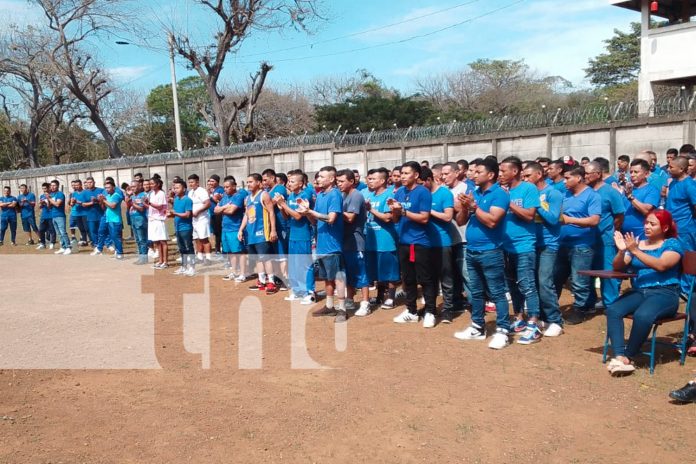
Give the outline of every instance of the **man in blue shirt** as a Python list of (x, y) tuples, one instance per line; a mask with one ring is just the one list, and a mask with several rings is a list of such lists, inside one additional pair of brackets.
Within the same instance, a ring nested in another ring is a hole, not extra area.
[[(272, 203), (275, 217), (276, 231), (278, 236), (278, 240), (274, 242), (273, 246), (275, 255), (276, 268), (279, 272), (277, 275), (283, 279), (287, 278), (287, 270), (288, 234), (288, 222), (281, 212), (279, 207), (274, 203)], [(262, 171), (263, 187), (268, 193), (272, 201), (281, 197), (285, 200), (287, 199), (287, 190), (285, 186), (279, 179), (275, 171), (269, 168)], [(284, 281), (280, 284), (285, 291), (286, 289)]]
[(86, 245), (88, 235), (87, 231), (86, 212), (82, 205), (84, 200), (83, 195), (83, 189), (82, 182), (79, 178), (71, 182), (72, 191), (68, 202), (71, 207), (69, 222), (69, 227), (72, 240), (77, 241), (75, 230), (78, 229), (80, 233), (80, 238), (79, 245)]
[(33, 192), (29, 192), (26, 184), (22, 184), (20, 187), (20, 195), (17, 197), (18, 203), (21, 208), (21, 218), (23, 230), (29, 234), (29, 241), (26, 245), (34, 245), (34, 243), (32, 232), (36, 232), (38, 237), (38, 229), (35, 217), (34, 210), (36, 203), (36, 197)]
[(624, 200), (624, 205), (626, 210), (622, 227), (623, 234), (631, 232), (638, 240), (645, 239), (644, 224), (646, 218), (660, 203), (660, 192), (647, 182), (647, 178), (650, 172), (649, 163), (642, 159), (635, 159), (630, 166), (630, 183), (626, 183), (623, 188)]
[(421, 173), (421, 165), (414, 161), (407, 161), (401, 168), (401, 187), (396, 193), (393, 199), (388, 200), (389, 205), (399, 233), (399, 255), (403, 285), (406, 295), (406, 310), (394, 318), (394, 322), (399, 323), (418, 322), (419, 318), (416, 305), (417, 297), (417, 285), (421, 285), (425, 302), (423, 327), (434, 327), (435, 323), (436, 298), (437, 294), (431, 246), (427, 231), (432, 207), (432, 196), (429, 190), (418, 183)]
[(597, 230), (600, 221), (602, 210), (600, 195), (585, 184), (585, 169), (580, 166), (571, 169), (565, 173), (567, 191), (564, 197), (561, 217), (562, 223), (556, 273), (555, 284), (559, 296), (569, 276), (572, 280), (571, 291), (574, 297), (573, 310), (566, 318), (566, 323), (573, 325), (584, 321), (590, 314), (594, 313), (594, 305), (591, 305), (590, 294), (592, 290), (592, 278), (578, 274), (578, 271), (591, 269), (594, 256), (594, 248), (596, 244)]
[(312, 190), (305, 188), (305, 174), (299, 170), (288, 172), (287, 188), (289, 192), (287, 201), (280, 195), (275, 201), (276, 205), (280, 208), (283, 215), (287, 217), (289, 226), (288, 256), (289, 264), (288, 274), (291, 290), (290, 296), (284, 297), (286, 301), (299, 301), (306, 305), (316, 302), (314, 270), (312, 259), (312, 242), (313, 228), (307, 217), (297, 211), (301, 203), (306, 201), (311, 209), (314, 202)]
[[(297, 211), (307, 217), (317, 228), (316, 250), (318, 271), (317, 278), (325, 281), (326, 297), (326, 305), (312, 313), (314, 317), (335, 315), (335, 322), (342, 323), (348, 319), (345, 308), (345, 268), (342, 256), (343, 228), (343, 200), (339, 190), (335, 187), (336, 169), (332, 166), (325, 166), (320, 169), (317, 178), (317, 184), (322, 191), (318, 193), (314, 209), (306, 199), (299, 199)], [(338, 308), (334, 306), (334, 297), (338, 297)]]
[(552, 187), (556, 189), (564, 195), (565, 195), (566, 191), (566, 187), (565, 183), (564, 174), (566, 167), (565, 162), (561, 159), (553, 161), (549, 164), (547, 171), (548, 176), (547, 181)]
[(509, 344), (508, 334), (510, 329), (509, 308), (505, 293), (504, 255), (502, 247), (504, 238), (505, 219), (510, 203), (510, 196), (497, 183), (499, 169), (497, 161), (490, 156), (477, 163), (475, 179), (477, 190), (472, 194), (458, 196), (469, 218), (466, 233), (467, 245), (466, 260), (468, 271), (472, 310), (471, 325), (463, 331), (455, 333), (455, 337), (462, 340), (482, 340), (486, 338), (484, 311), (484, 297), (487, 292), (496, 307), (496, 333), (492, 336), (488, 346), (493, 349), (502, 349)]
[(17, 198), (11, 195), (11, 188), (7, 186), (3, 188), (3, 197), (0, 197), (0, 245), (4, 244), (4, 240), (8, 226), (10, 230), (11, 244), (16, 247), (17, 216), (16, 213), (16, 209), (18, 202)]
[(209, 216), (210, 218), (210, 229), (215, 238), (215, 253), (219, 255), (222, 251), (222, 221), (225, 217), (223, 215), (214, 213), (215, 208), (225, 193), (224, 187), (220, 185), (220, 176), (214, 174), (209, 177), (207, 184), (207, 188), (210, 198)]
[[(626, 209), (621, 195), (617, 189), (604, 182), (602, 175), (604, 170), (601, 161), (595, 160), (585, 166), (585, 183), (599, 194), (601, 202), (601, 217), (598, 225), (597, 236), (592, 269), (613, 270), (613, 260), (617, 253), (613, 232), (621, 230)], [(591, 288), (589, 306), (604, 308), (618, 299), (619, 293), (620, 281), (616, 279), (601, 279), (600, 285), (602, 298), (601, 304), (598, 303), (595, 291)], [(607, 169), (609, 163), (606, 161)]]
[(428, 234), (432, 249), (432, 256), (443, 298), (443, 304), (440, 316), (441, 322), (451, 323), (455, 309), (456, 296), (454, 291), (459, 291), (459, 298), (461, 301), (461, 285), (457, 285), (456, 274), (459, 273), (456, 264), (455, 248), (452, 243), (459, 238), (459, 232), (453, 222), (454, 212), (454, 197), (450, 189), (445, 185), (441, 184), (434, 179), (434, 175), (428, 168), (422, 168), (421, 175), (424, 181), (423, 185), (431, 191), (432, 203), (428, 225)]
[(54, 253), (56, 254), (70, 255), (72, 251), (70, 247), (70, 242), (66, 228), (65, 195), (59, 190), (60, 184), (58, 180), (53, 180), (50, 184), (50, 190), (47, 196), (47, 201), (49, 202), (54, 228), (61, 241), (61, 248)]
[(39, 230), (39, 245), (36, 249), (44, 249), (46, 248), (53, 249), (56, 241), (56, 234), (53, 225), (52, 214), (48, 200), (48, 196), (50, 188), (50, 184), (46, 182), (42, 184), (42, 193), (39, 198), (40, 207)]
[(343, 202), (343, 220), (344, 224), (343, 247), (342, 252), (346, 269), (346, 276), (347, 292), (346, 307), (351, 310), (355, 304), (353, 300), (355, 293), (359, 289), (361, 293), (361, 299), (360, 306), (354, 314), (359, 317), (370, 315), (369, 294), (370, 283), (367, 274), (365, 256), (365, 237), (364, 230), (366, 218), (365, 198), (356, 188), (354, 171), (347, 169), (337, 172), (337, 185), (342, 194)]
[(123, 257), (122, 235), (123, 229), (123, 223), (121, 205), (124, 198), (120, 190), (116, 190), (114, 181), (108, 179), (104, 185), (104, 192), (99, 198), (104, 207), (105, 213), (105, 218), (108, 230), (109, 236), (115, 247), (115, 253), (114, 258), (121, 261)]
[(393, 194), (388, 185), (390, 171), (385, 168), (370, 170), (367, 177), (369, 189), (365, 194), (366, 206), (368, 212), (365, 230), (366, 238), (366, 251), (370, 280), (377, 283), (377, 293), (376, 304), (381, 302), (384, 309), (393, 309), (395, 305), (394, 301), (395, 297), (396, 283), (401, 281), (397, 248), (398, 237), (388, 202), (389, 198), (393, 198)]
[[(696, 182), (692, 178), (688, 176), (688, 159), (682, 156), (678, 156), (671, 161), (669, 171), (672, 179), (670, 184), (665, 207), (672, 215), (673, 219), (677, 226), (678, 234), (678, 238), (682, 245), (684, 251), (696, 251), (696, 221), (694, 221), (694, 214), (696, 214)], [(681, 282), (682, 292), (688, 292), (689, 286), (689, 275), (683, 275)], [(692, 315), (696, 315), (694, 312), (696, 308), (692, 308)]]
[(103, 189), (95, 187), (95, 181), (93, 177), (86, 177), (82, 198), (83, 201), (82, 206), (85, 211), (87, 224), (88, 234), (91, 242), (91, 246), (96, 250), (99, 240), (99, 230), (100, 222), (104, 212), (97, 198), (99, 194), (103, 193)]
[(661, 167), (662, 171), (664, 171), (668, 176), (669, 174), (669, 165), (672, 160), (676, 157), (679, 156), (679, 152), (680, 151), (675, 148), (669, 148), (666, 152), (666, 164)]
[(563, 334), (563, 320), (560, 312), (557, 292), (554, 282), (558, 249), (559, 247), (561, 209), (563, 200), (563, 195), (546, 182), (543, 165), (537, 163), (528, 163), (523, 173), (523, 179), (535, 186), (538, 192), (540, 205), (536, 210), (534, 221), (536, 228), (537, 282), (539, 293), (541, 316), (549, 324), (542, 336), (549, 337), (556, 337)]
[[(504, 225), (504, 240), (503, 245), (505, 260), (505, 272), (508, 288), (511, 294), (515, 319), (511, 327), (512, 332), (521, 333), (517, 343), (527, 345), (540, 341), (542, 334), (537, 324), (540, 314), (539, 298), (536, 281), (536, 226), (534, 222), (536, 211), (540, 206), (538, 190), (533, 184), (521, 181), (522, 167), (521, 159), (514, 157), (510, 157), (503, 160), (499, 167), (499, 184), (509, 190), (510, 202)], [(528, 321), (524, 319), (525, 303)]]
[(173, 181), (173, 190), (174, 196), (172, 207), (168, 212), (169, 216), (174, 218), (177, 243), (182, 261), (182, 266), (174, 274), (191, 276), (195, 276), (195, 265), (196, 261), (193, 240), (193, 201), (187, 194), (187, 186), (184, 180), (179, 178)]
[(238, 192), (236, 180), (233, 176), (227, 176), (223, 183), (224, 195), (220, 197), (213, 211), (214, 215), (221, 216), (221, 232), (222, 252), (227, 256), (229, 268), (231, 271), (223, 280), (234, 280), (238, 282), (242, 282), (246, 281), (246, 264), (242, 254), (245, 250), (243, 243), (238, 237), (238, 232), (244, 217), (244, 201), (246, 197), (245, 192)]
[(138, 253), (138, 259), (132, 264), (139, 265), (144, 265), (148, 263), (147, 222), (147, 207), (144, 202), (146, 194), (143, 188), (143, 181), (134, 178), (126, 192), (125, 198), (127, 211), (130, 221), (134, 238), (135, 239)]

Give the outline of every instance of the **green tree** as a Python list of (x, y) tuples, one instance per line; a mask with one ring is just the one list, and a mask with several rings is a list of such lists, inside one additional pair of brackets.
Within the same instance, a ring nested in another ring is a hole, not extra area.
[[(177, 84), (181, 126), (183, 143), (185, 147), (202, 146), (204, 141), (211, 131), (205, 122), (203, 114), (210, 101), (201, 77), (193, 76), (181, 80)], [(173, 101), (171, 84), (159, 86), (151, 90), (146, 100), (147, 109), (152, 118), (153, 126), (159, 126), (156, 132), (162, 135), (171, 133), (171, 138), (163, 137), (157, 137), (154, 144), (154, 148), (161, 151), (168, 151), (172, 149), (175, 129), (174, 124)]]
[(628, 32), (615, 29), (612, 37), (604, 41), (606, 52), (599, 55), (589, 60), (589, 66), (585, 68), (586, 76), (594, 86), (605, 87), (621, 86), (629, 84), (636, 80), (640, 69), (640, 46), (641, 24), (633, 21)]
[(341, 103), (316, 107), (316, 122), (319, 129), (323, 126), (334, 128), (340, 125), (351, 132), (359, 130), (365, 131), (374, 128), (378, 130), (392, 128), (394, 123), (401, 127), (423, 125), (432, 120), (435, 110), (430, 102), (412, 97), (407, 99), (397, 94), (389, 97), (377, 96), (360, 97)]

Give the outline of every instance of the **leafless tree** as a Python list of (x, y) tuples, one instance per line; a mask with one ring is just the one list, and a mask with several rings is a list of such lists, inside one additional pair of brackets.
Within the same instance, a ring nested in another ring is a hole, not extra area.
[(13, 140), (21, 148), (25, 158), (24, 163), (29, 167), (39, 167), (38, 151), (39, 145), (40, 127), (55, 107), (63, 105), (67, 99), (65, 89), (58, 83), (49, 66), (44, 51), (51, 41), (31, 26), (22, 30), (14, 28), (0, 39), (0, 99), (2, 103), (2, 109), (9, 121), (20, 118), (11, 111), (7, 100), (17, 96), (26, 111), (27, 121), (21, 124), (16, 124), (12, 133)]
[(317, 106), (331, 105), (348, 101), (360, 98), (373, 97), (392, 97), (396, 94), (393, 90), (386, 88), (384, 84), (376, 77), (366, 69), (358, 69), (355, 74), (349, 75), (338, 75), (321, 77), (313, 80), (309, 85), (309, 93), (312, 103)]
[[(229, 104), (225, 101), (227, 97), (221, 89), (220, 77), (228, 55), (237, 52), (243, 43), (247, 39), (256, 31), (265, 31), (278, 30), (290, 27), (305, 29), (308, 23), (319, 17), (317, 10), (317, 0), (194, 0), (200, 5), (214, 18), (218, 26), (212, 45), (200, 47), (186, 34), (171, 27), (169, 32), (175, 52), (186, 60), (187, 64), (198, 73), (204, 83), (211, 102), (209, 110), (203, 113), (209, 126), (218, 134), (221, 146), (228, 146), (231, 140), (252, 141), (256, 136), (254, 129), (255, 112), (268, 74), (273, 67), (265, 61), (261, 63), (258, 70), (250, 76), (247, 91)], [(243, 110), (245, 114), (244, 122), (240, 127), (239, 118)]]
[(98, 62), (89, 52), (89, 41), (95, 38), (100, 33), (124, 26), (127, 20), (126, 16), (125, 0), (32, 0), (42, 9), (51, 33), (52, 45), (47, 51), (47, 55), (54, 69), (56, 75), (75, 98), (84, 106), (91, 122), (97, 129), (103, 138), (108, 148), (110, 158), (117, 158), (123, 156), (117, 142), (103, 114), (102, 103), (113, 92), (107, 75)]

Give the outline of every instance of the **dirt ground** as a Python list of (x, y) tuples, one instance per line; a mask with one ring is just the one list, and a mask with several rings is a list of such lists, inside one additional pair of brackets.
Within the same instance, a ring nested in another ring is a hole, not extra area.
[[(485, 342), (460, 342), (451, 336), (470, 321), (467, 313), (450, 324), (426, 330), (420, 324), (398, 325), (390, 320), (401, 308), (348, 320), (346, 349), (339, 352), (331, 319), (306, 317), (306, 339), (296, 337), (296, 318), (309, 308), (285, 303), (286, 292), (267, 297), (248, 290), (248, 285), (223, 282), (220, 264), (205, 269), (201, 277), (187, 278), (132, 265), (132, 253), (122, 262), (81, 253), (67, 258), (21, 246), (0, 249), (0, 315), (0, 463), (359, 462), (480, 462), (621, 463), (690, 462), (696, 449), (688, 433), (696, 418), (696, 405), (672, 405), (666, 393), (682, 385), (696, 373), (696, 358), (680, 367), (675, 354), (665, 350), (653, 377), (643, 368), (626, 378), (611, 378), (600, 361), (606, 323), (602, 315), (578, 326), (568, 327), (565, 335), (529, 346), (514, 344), (501, 352), (488, 349)], [(308, 356), (325, 369), (308, 369), (307, 358), (293, 358), (305, 339)], [(663, 335), (681, 333), (679, 323), (661, 329)]]

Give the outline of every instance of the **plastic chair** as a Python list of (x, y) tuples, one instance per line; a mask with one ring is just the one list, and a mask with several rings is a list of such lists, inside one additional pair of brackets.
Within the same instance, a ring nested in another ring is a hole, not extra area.
[[(684, 313), (678, 312), (672, 317), (657, 319), (653, 324), (650, 338), (645, 341), (650, 343), (650, 351), (645, 351), (641, 353), (649, 356), (650, 363), (649, 368), (650, 375), (654, 374), (655, 358), (655, 350), (657, 344), (670, 346), (680, 351), (680, 365), (684, 365), (686, 357), (687, 351), (688, 334), (690, 321), (690, 310), (696, 282), (696, 251), (686, 251), (682, 261), (682, 273), (691, 276), (688, 295), (686, 302)], [(661, 342), (657, 340), (657, 329), (662, 325), (667, 323), (684, 320), (683, 334), (680, 342), (676, 343)], [(604, 344), (602, 362), (606, 363), (609, 346), (609, 338), (607, 333)], [(632, 315), (628, 315), (624, 319), (632, 319)]]

